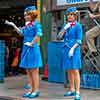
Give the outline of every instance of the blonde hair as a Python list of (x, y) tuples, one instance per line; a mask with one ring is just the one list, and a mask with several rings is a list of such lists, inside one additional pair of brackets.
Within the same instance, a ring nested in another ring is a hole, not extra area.
[(34, 20), (37, 18), (38, 14), (37, 10), (32, 10), (34, 11), (27, 11), (26, 14), (31, 16), (33, 21)]

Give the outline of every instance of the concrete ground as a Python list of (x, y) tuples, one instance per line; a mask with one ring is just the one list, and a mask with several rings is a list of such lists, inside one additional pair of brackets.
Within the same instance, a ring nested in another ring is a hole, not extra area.
[[(11, 100), (30, 100), (30, 99), (26, 98), (22, 98), (22, 94), (26, 91), (23, 90), (23, 86), (26, 82), (26, 77), (24, 76), (20, 76), (16, 77), (10, 77), (5, 79), (5, 83), (4, 84), (0, 84), (0, 97), (4, 97), (8, 98), (12, 97), (13, 98), (17, 98), (15, 99), (8, 99)], [(65, 92), (63, 84), (59, 84), (47, 83), (46, 81), (42, 81), (39, 83), (41, 83), (40, 87), (41, 95), (39, 98), (34, 99), (35, 100), (73, 100), (73, 97), (63, 97), (64, 92)], [(81, 100), (100, 100), (100, 90), (83, 89), (82, 89), (81, 90)], [(9, 100), (7, 99), (0, 99), (1, 100)], [(31, 100), (34, 100), (32, 98)]]

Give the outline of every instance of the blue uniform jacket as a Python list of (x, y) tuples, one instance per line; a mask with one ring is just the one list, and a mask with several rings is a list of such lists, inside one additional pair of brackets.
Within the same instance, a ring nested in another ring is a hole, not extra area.
[[(42, 35), (42, 29), (40, 23), (37, 21), (33, 22), (32, 23), (21, 28), (21, 32), (20, 32), (24, 37), (24, 42), (23, 40), (24, 44), (26, 42), (30, 42), (35, 38), (33, 37), (37, 36), (41, 37)], [(35, 43), (34, 46), (38, 44), (36, 43)]]
[(77, 22), (76, 23), (74, 27), (72, 27), (68, 28), (65, 33), (64, 36), (64, 42), (66, 42), (66, 45), (70, 48), (72, 48), (75, 43), (78, 43), (79, 45), (82, 44), (83, 33), (81, 24)]

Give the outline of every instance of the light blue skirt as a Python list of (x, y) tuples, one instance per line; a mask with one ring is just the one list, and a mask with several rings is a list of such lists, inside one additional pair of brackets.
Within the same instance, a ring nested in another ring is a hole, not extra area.
[(21, 58), (20, 67), (23, 68), (28, 69), (39, 68), (43, 66), (42, 61), (41, 52), (40, 51), (40, 47), (38, 46), (29, 47), (24, 45), (22, 51)]

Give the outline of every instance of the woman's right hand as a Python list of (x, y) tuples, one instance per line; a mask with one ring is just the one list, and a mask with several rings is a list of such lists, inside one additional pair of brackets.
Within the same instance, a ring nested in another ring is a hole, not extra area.
[(20, 34), (21, 33), (19, 28), (12, 22), (10, 22), (7, 20), (6, 19), (5, 24), (12, 26), (13, 26), (16, 31), (16, 32)]

